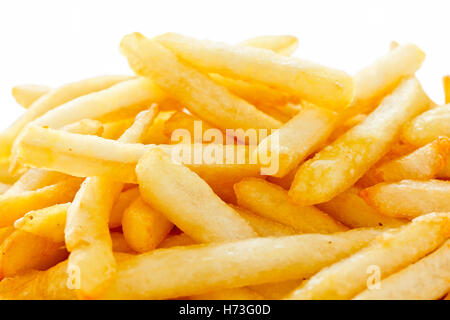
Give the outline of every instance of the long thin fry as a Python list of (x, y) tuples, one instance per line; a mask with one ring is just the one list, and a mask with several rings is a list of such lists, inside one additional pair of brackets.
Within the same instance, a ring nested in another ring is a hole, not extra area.
[(372, 113), (360, 124), (354, 127), (333, 143), (320, 151), (310, 160), (301, 165), (292, 184), (289, 194), (294, 201), (304, 205), (310, 205), (328, 201), (351, 186), (374, 164), (387, 152), (395, 140), (401, 128), (402, 124), (426, 109), (429, 104), (429, 100), (416, 79), (412, 78), (403, 82), (395, 89), (393, 93), (385, 98), (377, 109)]
[(268, 50), (249, 47), (233, 46), (207, 41), (202, 41), (171, 33), (157, 37), (156, 40), (173, 50), (178, 56), (192, 65), (204, 71), (222, 74), (226, 76), (264, 83), (269, 86), (278, 88), (297, 95), (318, 105), (339, 110), (347, 106), (352, 98), (353, 94), (353, 79), (345, 73), (318, 65), (311, 62), (294, 58), (281, 56)]
[(30, 107), (35, 101), (45, 94), (47, 94), (51, 89), (50, 87), (41, 85), (19, 85), (12, 88), (12, 94), (17, 103), (23, 107), (26, 108)]

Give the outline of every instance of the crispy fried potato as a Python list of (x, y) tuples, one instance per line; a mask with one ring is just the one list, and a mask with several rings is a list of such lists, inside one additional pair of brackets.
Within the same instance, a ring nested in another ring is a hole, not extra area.
[(139, 34), (135, 33), (124, 37), (121, 44), (122, 53), (126, 56), (131, 67), (137, 74), (144, 76), (151, 76), (160, 87), (191, 111), (207, 121), (223, 129), (240, 128), (246, 129), (251, 128), (277, 128), (281, 126), (280, 122), (261, 112), (252, 105), (232, 94), (227, 90), (196, 70), (180, 62), (178, 58), (168, 49), (157, 43), (149, 40)]
[(248, 39), (243, 41), (239, 43), (241, 45), (259, 48), (270, 50), (285, 56), (289, 56), (294, 53), (298, 46), (298, 40), (295, 36), (287, 35), (281, 35), (279, 36), (260, 36)]
[(445, 98), (445, 103), (448, 104), (450, 103), (450, 76), (447, 76), (443, 77), (443, 83)]
[(425, 57), (424, 51), (412, 44), (406, 44), (392, 49), (385, 55), (367, 67), (358, 72), (355, 76), (355, 95), (351, 104), (341, 115), (342, 120), (348, 119), (358, 114), (369, 112), (378, 105), (385, 95), (389, 94), (400, 82), (404, 78), (412, 76), (420, 67)]
[(289, 295), (288, 299), (298, 300), (309, 299), (349, 299), (365, 289), (369, 279), (368, 268), (374, 265), (380, 274), (380, 278), (383, 279), (424, 256), (438, 247), (450, 236), (450, 213), (434, 213), (416, 219), (411, 223), (389, 232), (385, 232), (360, 251), (324, 269), (303, 283), (299, 288)]
[(407, 121), (427, 108), (429, 104), (429, 100), (416, 79), (412, 78), (403, 82), (395, 89), (393, 93), (385, 98), (377, 109), (372, 113), (360, 124), (354, 127), (330, 145), (326, 147), (316, 154), (313, 159), (306, 161), (298, 170), (289, 192), (289, 196), (296, 202), (303, 205), (310, 205), (325, 202), (330, 200), (353, 185), (361, 176), (385, 154), (393, 144), (403, 124)]
[(124, 237), (129, 246), (135, 251), (141, 253), (150, 251), (158, 247), (162, 240), (164, 240), (173, 227), (173, 224), (162, 214), (154, 209), (149, 205), (139, 196), (124, 212), (122, 220), (122, 228)]
[(247, 178), (236, 184), (234, 188), (239, 206), (240, 206), (265, 217), (279, 222), (292, 227), (299, 232), (308, 233), (332, 233), (347, 230), (347, 228), (329, 216), (313, 206), (299, 206), (290, 201), (287, 192), (283, 188), (260, 179), (252, 178)]
[(124, 191), (120, 194), (111, 211), (109, 221), (109, 228), (113, 229), (121, 226), (122, 222), (123, 213), (129, 206), (132, 202), (138, 198), (140, 194), (139, 189), (136, 187)]
[(66, 222), (66, 216), (70, 203), (66, 203), (64, 204), (59, 204), (45, 208), (28, 212), (21, 218), (15, 221), (14, 226), (15, 228), (50, 240), (56, 243), (64, 243), (64, 230)]
[(17, 103), (23, 107), (27, 109), (31, 105), (43, 95), (48, 93), (51, 89), (50, 87), (42, 85), (36, 85), (31, 84), (27, 85), (19, 85), (12, 88), (12, 94)]
[(233, 78), (259, 82), (285, 91), (324, 107), (340, 110), (349, 104), (353, 95), (353, 79), (344, 72), (331, 69), (307, 61), (289, 57), (284, 57), (268, 50), (249, 47), (233, 46), (207, 41), (201, 41), (173, 33), (169, 33), (157, 37), (156, 40), (172, 50), (181, 58), (202, 71), (217, 73)]
[(343, 192), (331, 200), (317, 205), (318, 208), (327, 213), (350, 228), (371, 227), (383, 226), (390, 227), (398, 227), (409, 221), (401, 219), (386, 216), (377, 212), (377, 211), (368, 205), (358, 194), (360, 189), (356, 187), (353, 187)]
[(228, 289), (217, 291), (196, 295), (189, 297), (189, 300), (264, 300), (264, 297), (260, 295), (252, 290), (244, 287), (245, 288), (238, 288)]
[[(12, 146), (14, 141), (24, 127), (29, 123), (53, 109), (78, 97), (88, 94), (106, 89), (122, 81), (129, 79), (131, 77), (125, 76), (102, 76), (71, 83), (52, 90), (33, 103), (20, 118), (15, 121), (7, 130), (0, 134), (0, 156), (4, 157), (10, 155)], [(71, 122), (75, 122), (84, 118), (90, 118), (88, 117), (83, 117)]]
[(14, 230), (2, 243), (0, 247), (0, 279), (13, 276), (25, 271), (33, 269), (44, 270), (67, 258), (67, 252), (61, 244), (55, 243), (45, 238), (41, 237), (19, 230)]
[(140, 160), (136, 168), (141, 196), (154, 208), (163, 214), (180, 229), (195, 240), (202, 242), (226, 241), (256, 237), (257, 235), (244, 219), (239, 216), (234, 210), (221, 200), (201, 178), (184, 166), (173, 163), (169, 157), (157, 148), (147, 152), (145, 156)]
[(450, 240), (447, 240), (439, 249), (415, 263), (392, 275), (380, 282), (380, 288), (376, 290), (366, 290), (356, 296), (355, 299), (362, 300), (435, 300), (440, 298), (447, 293), (450, 289)]
[(300, 278), (311, 275), (327, 265), (345, 257), (366, 245), (379, 232), (375, 230), (354, 230), (348, 232), (331, 235), (310, 234), (276, 238), (258, 238), (226, 243), (199, 245), (158, 250), (130, 258), (119, 264), (117, 280), (104, 297), (108, 299), (163, 299), (190, 296), (230, 288)]
[(450, 137), (450, 104), (447, 104), (433, 108), (421, 114), (405, 125), (402, 131), (402, 140), (412, 145), (421, 146), (431, 142), (440, 136), (446, 136)]
[(395, 183), (381, 183), (365, 189), (360, 192), (361, 197), (372, 207), (382, 214), (393, 217), (397, 217), (410, 219), (418, 216), (432, 212), (450, 212), (450, 181), (430, 180), (425, 181), (407, 180), (403, 180)]
[(20, 218), (30, 211), (45, 208), (57, 204), (65, 203), (71, 201), (78, 190), (81, 180), (81, 179), (72, 177), (52, 185), (33, 191), (27, 191), (22, 193), (9, 195), (0, 195), (0, 227), (12, 225), (14, 221)]
[[(270, 170), (269, 175), (279, 177), (283, 177), (298, 166), (302, 162), (326, 140), (333, 130), (337, 115), (329, 110), (315, 107), (316, 108), (305, 108), (298, 114), (278, 130), (260, 142), (256, 151), (259, 161), (262, 159), (271, 159), (267, 165), (262, 165), (262, 167)], [(273, 165), (276, 170), (272, 170)]]
[(301, 233), (291, 227), (277, 222), (256, 214), (248, 210), (239, 207), (234, 205), (230, 205), (239, 215), (245, 219), (249, 224), (260, 236), (265, 237), (276, 237), (293, 235)]
[(446, 137), (440, 137), (432, 142), (422, 147), (417, 149), (411, 153), (394, 160), (385, 162), (378, 166), (376, 165), (371, 169), (362, 177), (366, 182), (370, 181), (370, 186), (381, 182), (393, 182), (408, 179), (424, 180), (435, 178), (445, 167), (447, 162), (447, 158), (450, 154), (450, 139)]

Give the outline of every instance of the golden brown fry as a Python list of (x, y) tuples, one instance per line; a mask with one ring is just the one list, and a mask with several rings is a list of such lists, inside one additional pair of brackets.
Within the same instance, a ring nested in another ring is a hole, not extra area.
[(389, 227), (397, 227), (405, 224), (407, 220), (389, 217), (379, 213), (365, 202), (358, 194), (360, 189), (356, 187), (353, 187), (343, 192), (331, 200), (317, 205), (318, 208), (329, 214), (342, 223), (351, 228), (370, 227), (384, 226)]
[(405, 218), (410, 219), (425, 214), (433, 212), (450, 212), (450, 181), (430, 180), (424, 181), (408, 180), (404, 180), (396, 183), (381, 183), (363, 190), (360, 193), (361, 197), (372, 207), (382, 214), (393, 217)]
[(403, 82), (395, 89), (393, 93), (385, 98), (377, 109), (373, 112), (360, 124), (354, 127), (330, 145), (326, 147), (316, 154), (313, 159), (306, 161), (298, 170), (289, 192), (289, 196), (297, 203), (307, 205), (325, 202), (330, 200), (353, 185), (359, 178), (387, 152), (394, 142), (403, 124), (407, 121), (427, 108), (429, 104), (429, 100), (416, 79), (412, 78)]
[(17, 103), (26, 109), (42, 96), (48, 93), (51, 89), (50, 87), (41, 85), (36, 85), (31, 84), (27, 85), (19, 85), (12, 88), (12, 94)]
[(207, 41), (201, 41), (173, 33), (169, 33), (157, 37), (156, 40), (172, 50), (181, 58), (202, 71), (217, 73), (233, 78), (259, 82), (289, 92), (323, 107), (341, 110), (349, 104), (353, 95), (353, 79), (344, 72), (331, 69), (307, 61), (289, 57), (284, 57), (267, 50), (249, 47), (233, 46)]
[(439, 249), (415, 263), (381, 281), (379, 288), (370, 290), (367, 289), (358, 295), (353, 299), (364, 300), (435, 300), (440, 298), (447, 293), (450, 289), (450, 240), (447, 240)]
[(121, 44), (122, 53), (126, 56), (131, 67), (137, 74), (144, 76), (151, 76), (161, 88), (195, 114), (220, 128), (226, 129), (273, 128), (277, 128), (281, 126), (280, 122), (261, 112), (252, 105), (232, 94), (223, 87), (217, 84), (205, 75), (190, 67), (181, 63), (177, 57), (168, 49), (157, 43), (146, 38), (139, 34), (135, 33), (124, 37)]
[(37, 210), (34, 210), (27, 213), (21, 218), (15, 221), (14, 226), (15, 228), (50, 240), (56, 243), (64, 243), (64, 230), (66, 222), (66, 216), (70, 203), (66, 203), (64, 204), (59, 204), (49, 207)]
[(81, 180), (81, 179), (72, 177), (52, 185), (33, 191), (27, 191), (19, 194), (5, 195), (0, 196), (0, 227), (12, 225), (14, 221), (20, 218), (30, 211), (45, 208), (57, 204), (65, 203), (71, 201), (78, 190)]
[(383, 97), (390, 93), (400, 82), (404, 78), (412, 76), (420, 67), (425, 57), (424, 51), (412, 44), (407, 44), (396, 47), (367, 67), (358, 72), (355, 76), (355, 95), (351, 104), (341, 115), (341, 121), (349, 119), (357, 114), (369, 112), (379, 104)]
[(289, 35), (281, 35), (279, 36), (260, 36), (248, 39), (239, 43), (239, 45), (242, 45), (259, 48), (270, 50), (282, 55), (288, 56), (294, 53), (298, 46), (298, 40), (296, 37)]
[(416, 219), (411, 223), (392, 231), (383, 233), (373, 241), (365, 248), (349, 257), (340, 261), (321, 271), (306, 281), (287, 298), (290, 299), (299, 300), (306, 299), (349, 299), (365, 289), (369, 282), (372, 269), (379, 274), (381, 280), (424, 256), (442, 244), (450, 235), (450, 213), (434, 213)]
[(264, 297), (250, 289), (243, 287), (245, 288), (240, 288), (228, 289), (217, 291), (196, 295), (189, 297), (189, 300), (264, 300)]
[[(94, 78), (83, 80), (65, 85), (61, 87), (54, 89), (33, 103), (19, 119), (14, 122), (11, 126), (0, 135), (0, 156), (4, 157), (10, 155), (12, 146), (14, 141), (24, 127), (29, 123), (53, 109), (69, 101), (81, 96), (94, 92), (100, 91), (110, 87), (122, 81), (129, 79), (131, 77), (125, 76), (103, 76)], [(72, 122), (76, 122), (78, 120), (90, 117), (83, 117)]]
[(162, 240), (164, 240), (173, 227), (173, 224), (162, 214), (154, 209), (149, 205), (139, 196), (124, 212), (122, 220), (122, 228), (124, 237), (129, 245), (134, 251), (142, 253), (150, 251), (158, 247)]
[(67, 258), (67, 252), (61, 244), (55, 243), (48, 239), (41, 237), (19, 230), (14, 230), (2, 243), (0, 247), (0, 279), (6, 277), (10, 277), (22, 272), (33, 269), (44, 270)]
[(365, 174), (361, 179), (365, 179), (365, 181), (370, 181), (370, 186), (382, 182), (393, 182), (408, 179), (425, 180), (435, 178), (445, 167), (447, 162), (447, 158), (450, 153), (450, 139), (446, 137), (440, 137), (432, 142), (422, 147), (417, 149), (411, 153), (394, 160), (385, 162), (378, 166), (376, 165)]
[(450, 76), (444, 76), (443, 79), (443, 83), (445, 98), (445, 103), (448, 104), (450, 103)]
[(140, 160), (136, 168), (141, 195), (154, 208), (163, 214), (180, 229), (194, 239), (200, 242), (209, 242), (233, 240), (255, 237), (257, 235), (244, 219), (239, 216), (234, 210), (221, 200), (200, 177), (182, 165), (173, 163), (169, 157), (157, 148), (147, 152), (145, 156)]
[(247, 178), (238, 183), (234, 186), (239, 206), (240, 206), (265, 217), (279, 222), (292, 227), (299, 232), (306, 233), (332, 233), (347, 230), (347, 228), (340, 223), (318, 209), (312, 206), (299, 206), (290, 201), (286, 190), (278, 186), (257, 178)]
[(366, 245), (379, 232), (375, 230), (354, 230), (334, 235), (321, 235), (315, 234), (301, 235), (277, 238), (258, 238), (226, 243), (199, 245), (166, 249), (161, 249), (129, 258), (125, 261), (119, 263), (117, 280), (107, 293), (104, 298), (123, 299), (163, 299), (190, 296), (219, 290), (250, 285), (294, 279), (310, 276), (327, 265), (345, 257)]
[(273, 236), (276, 237), (292, 235), (301, 233), (291, 227), (263, 217), (243, 208), (234, 205), (230, 205), (239, 215), (245, 219), (249, 224), (260, 236), (265, 237)]
[(123, 213), (129, 206), (133, 201), (139, 197), (139, 188), (135, 187), (122, 192), (119, 196), (112, 209), (110, 214), (109, 221), (109, 226), (111, 229), (116, 228), (121, 226), (122, 222)]
[(412, 145), (421, 146), (431, 142), (440, 136), (446, 136), (450, 137), (450, 104), (447, 104), (433, 108), (421, 114), (405, 125), (402, 131), (402, 140)]
[[(270, 170), (267, 174), (272, 176), (283, 177), (298, 166), (302, 162), (324, 142), (332, 132), (337, 116), (334, 112), (322, 108), (315, 107), (311, 108), (305, 108), (298, 114), (279, 129), (260, 142), (256, 151), (260, 162), (262, 160), (271, 159), (267, 165), (262, 165), (262, 167)], [(276, 168), (273, 171), (272, 167)]]

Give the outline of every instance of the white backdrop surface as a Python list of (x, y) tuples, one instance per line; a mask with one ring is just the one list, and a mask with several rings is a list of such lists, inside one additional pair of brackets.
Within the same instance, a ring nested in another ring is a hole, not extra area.
[(425, 89), (436, 102), (441, 103), (443, 99), (441, 80), (443, 75), (450, 74), (450, 0), (407, 1), (397, 0), (358, 1), (342, 0), (297, 1), (273, 0), (246, 1), (242, 0), (212, 1), (184, 1), (92, 0), (88, 1), (46, 0), (35, 1), (13, 0), (1, 0), (0, 5), (0, 129), (4, 128), (23, 112), (10, 95), (11, 86), (24, 83), (43, 84), (53, 86), (84, 78), (102, 74), (130, 73), (125, 59), (120, 54), (118, 48), (121, 37), (130, 32), (138, 31), (150, 36), (170, 31), (177, 32), (196, 37), (233, 43), (258, 35), (273, 34), (291, 34), (299, 37), (299, 48), (296, 56), (354, 73), (387, 51), (391, 41), (412, 42), (421, 47), (428, 55), (418, 75)]

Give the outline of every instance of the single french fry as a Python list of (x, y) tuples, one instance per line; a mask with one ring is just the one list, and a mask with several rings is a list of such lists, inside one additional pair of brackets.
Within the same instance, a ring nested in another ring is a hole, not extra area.
[(260, 236), (264, 237), (268, 237), (272, 236), (276, 237), (292, 235), (299, 234), (299, 232), (290, 226), (284, 225), (273, 220), (271, 220), (247, 210), (234, 205), (230, 205), (239, 215), (245, 219), (249, 224)]
[(36, 85), (30, 84), (28, 85), (19, 85), (12, 88), (12, 94), (17, 103), (23, 107), (27, 108), (35, 102), (39, 98), (45, 94), (47, 94), (51, 89), (50, 87), (42, 85)]
[(206, 41), (201, 41), (173, 33), (169, 33), (157, 37), (156, 40), (172, 50), (181, 58), (200, 70), (219, 74), (233, 78), (259, 82), (289, 92), (323, 107), (341, 110), (349, 104), (353, 96), (353, 79), (345, 73), (318, 65), (311, 62), (294, 58), (281, 56), (268, 50), (250, 47), (234, 46)]
[(436, 177), (445, 167), (447, 162), (447, 158), (450, 153), (450, 139), (444, 136), (445, 137), (439, 137), (432, 142), (422, 147), (417, 149), (411, 153), (397, 159), (382, 163), (380, 166), (376, 165), (365, 174), (366, 175), (360, 179), (370, 180), (372, 185), (382, 182), (393, 182), (408, 179), (424, 180), (436, 178)]
[(351, 188), (343, 192), (331, 200), (317, 205), (318, 208), (334, 217), (336, 219), (351, 228), (370, 227), (384, 226), (389, 227), (398, 227), (409, 221), (397, 218), (389, 217), (379, 213), (365, 202), (358, 194), (360, 189), (356, 187), (351, 187)]
[(357, 180), (387, 152), (395, 140), (403, 124), (413, 117), (426, 109), (429, 104), (429, 100), (416, 79), (412, 78), (402, 82), (393, 92), (383, 100), (378, 108), (374, 111), (360, 124), (354, 127), (334, 142), (317, 153), (314, 158), (303, 163), (298, 170), (289, 192), (289, 196), (296, 202), (303, 205), (310, 205), (325, 202), (330, 200), (353, 185)]
[(22, 193), (9, 195), (0, 195), (0, 227), (10, 226), (18, 219), (25, 215), (27, 212), (44, 208), (57, 204), (65, 203), (71, 201), (78, 190), (81, 180), (81, 179), (72, 177), (52, 185), (33, 191), (27, 191)]
[(450, 137), (450, 104), (447, 104), (433, 108), (421, 114), (405, 125), (402, 131), (402, 140), (412, 145), (421, 146), (431, 142), (440, 136), (446, 136)]
[(439, 249), (415, 263), (396, 273), (388, 277), (379, 283), (380, 288), (369, 290), (367, 289), (356, 296), (354, 299), (363, 300), (435, 300), (440, 298), (447, 293), (450, 289), (450, 240), (447, 240)]
[(67, 260), (66, 260), (44, 271), (39, 271), (35, 270), (9, 278), (3, 279), (0, 283), (0, 299), (11, 300), (23, 299), (24, 300), (41, 300), (45, 299), (52, 300), (76, 300), (77, 297), (73, 288), (77, 285), (67, 284)]
[[(154, 149), (147, 152), (145, 156), (140, 160), (136, 168), (141, 196), (154, 208), (163, 214), (180, 229), (195, 240), (202, 242), (227, 241), (255, 237), (257, 235), (244, 219), (239, 216), (234, 210), (221, 200), (201, 178), (185, 166), (173, 163), (168, 156), (158, 149)], [(176, 202), (170, 199), (179, 199)]]
[(444, 76), (443, 79), (443, 83), (445, 98), (445, 102), (446, 104), (450, 104), (450, 76)]
[(61, 244), (54, 243), (48, 239), (44, 238), (19, 230), (14, 230), (2, 243), (0, 247), (0, 279), (6, 277), (10, 277), (22, 272), (33, 269), (44, 270), (54, 265), (63, 260), (67, 257), (67, 252)]
[(286, 190), (278, 186), (257, 178), (247, 178), (236, 184), (234, 188), (237, 197), (238, 205), (267, 218), (292, 227), (299, 232), (306, 233), (332, 233), (347, 230), (347, 228), (340, 223), (318, 209), (312, 206), (299, 206), (290, 201)]
[(139, 188), (135, 187), (122, 192), (119, 196), (112, 209), (110, 214), (109, 221), (109, 228), (113, 229), (121, 226), (122, 222), (122, 218), (125, 210), (128, 208), (131, 203), (139, 197)]
[[(109, 230), (109, 218), (111, 210), (123, 187), (123, 184), (103, 177), (90, 177), (85, 180), (68, 209), (65, 228), (65, 240), (66, 246), (70, 253), (67, 271), (69, 275), (69, 282), (78, 281), (80, 285), (76, 289), (78, 296), (85, 298), (96, 298), (104, 292), (114, 280), (116, 272), (116, 262), (113, 255), (112, 242)], [(137, 115), (134, 124), (120, 137), (118, 141), (129, 143), (139, 142), (146, 131), (151, 125), (158, 111), (157, 105), (153, 105), (150, 109)]]
[(241, 45), (253, 47), (270, 50), (285, 56), (289, 56), (294, 53), (298, 46), (298, 40), (296, 37), (289, 35), (281, 35), (279, 36), (260, 36), (248, 39), (243, 41), (238, 44)]
[(164, 240), (162, 241), (158, 247), (159, 248), (169, 248), (181, 246), (187, 246), (192, 245), (197, 243), (190, 237), (184, 233), (180, 234), (169, 236)]
[(14, 226), (17, 229), (45, 238), (47, 238), (55, 243), (64, 243), (64, 230), (66, 222), (66, 216), (70, 203), (63, 204), (59, 204), (45, 208), (28, 212), (21, 218), (15, 221)]
[[(278, 165), (278, 170), (270, 170), (269, 176), (283, 177), (298, 166), (302, 162), (324, 142), (332, 132), (337, 116), (334, 112), (326, 109), (316, 107), (314, 108), (305, 108), (298, 114), (276, 131), (260, 142), (256, 151), (258, 155), (258, 159), (270, 159), (270, 163), (266, 166), (270, 168), (275, 164)], [(267, 168), (264, 164), (263, 168)]]
[(381, 183), (365, 189), (360, 192), (361, 197), (372, 207), (382, 214), (393, 217), (405, 218), (409, 219), (432, 212), (450, 212), (450, 181), (430, 180), (425, 181), (407, 180), (403, 180), (395, 183)]
[(144, 37), (137, 32), (124, 37), (121, 43), (122, 53), (126, 56), (131, 67), (137, 74), (144, 76), (150, 76), (161, 88), (195, 114), (222, 129), (234, 129), (264, 128), (268, 129), (281, 127), (280, 122), (261, 112), (252, 105), (232, 94), (225, 88), (217, 84), (207, 76), (184, 64), (168, 49), (159, 44)]
[(349, 299), (365, 289), (369, 282), (372, 268), (376, 271), (381, 280), (421, 258), (442, 244), (450, 235), (450, 213), (434, 213), (416, 219), (411, 223), (392, 231), (383, 233), (362, 250), (324, 269), (309, 279), (302, 283), (300, 287), (287, 297), (290, 299), (297, 300), (308, 299)]
[(357, 114), (369, 112), (379, 104), (383, 97), (390, 93), (400, 82), (404, 78), (412, 76), (420, 67), (425, 57), (424, 51), (412, 44), (405, 44), (392, 49), (388, 53), (357, 73), (354, 78), (355, 84), (355, 95), (351, 104), (341, 115), (342, 121), (349, 119)]
[(189, 297), (189, 300), (264, 300), (264, 297), (250, 289), (245, 287), (243, 288), (238, 288), (228, 289), (217, 291), (196, 295)]
[(190, 296), (219, 290), (306, 277), (310, 276), (325, 266), (341, 259), (363, 247), (375, 237), (379, 232), (375, 230), (352, 230), (352, 231), (331, 235), (310, 234), (276, 238), (259, 238), (243, 240), (229, 243), (198, 245), (157, 250), (127, 259), (119, 264), (117, 280), (104, 297), (108, 299), (163, 299)]
[(125, 239), (123, 234), (120, 232), (111, 232), (110, 234), (112, 242), (112, 246), (113, 252), (118, 253), (116, 252), (123, 253), (132, 254), (136, 254), (136, 252), (130, 247)]
[[(69, 101), (81, 96), (94, 92), (100, 91), (110, 87), (122, 81), (129, 79), (131, 77), (125, 76), (103, 76), (84, 80), (68, 84), (52, 90), (34, 102), (19, 119), (14, 122), (10, 127), (0, 134), (0, 156), (5, 157), (10, 155), (12, 146), (14, 141), (24, 127), (29, 123), (53, 109)], [(78, 120), (85, 118), (90, 118), (88, 117), (83, 117)]]
[(139, 196), (124, 212), (122, 220), (122, 228), (124, 237), (129, 246), (135, 251), (141, 253), (150, 251), (158, 247), (162, 240), (164, 240), (173, 227), (173, 224), (162, 214), (154, 209), (149, 205)]
[[(39, 189), (56, 183), (63, 179), (67, 178), (68, 176), (62, 173), (38, 168), (31, 168), (24, 172), (21, 176), (13, 185), (6, 194), (10, 194), (19, 193), (25, 191), (30, 191)], [(102, 124), (98, 121), (87, 119), (85, 119), (69, 125), (63, 128), (68, 132), (72, 132), (74, 133), (95, 135), (100, 134), (103, 129)]]

